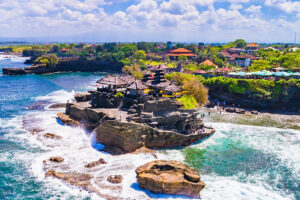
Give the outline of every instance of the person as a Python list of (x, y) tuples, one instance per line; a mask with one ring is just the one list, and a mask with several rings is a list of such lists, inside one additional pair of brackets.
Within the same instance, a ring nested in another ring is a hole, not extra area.
[(208, 113), (208, 116), (210, 116), (210, 110)]

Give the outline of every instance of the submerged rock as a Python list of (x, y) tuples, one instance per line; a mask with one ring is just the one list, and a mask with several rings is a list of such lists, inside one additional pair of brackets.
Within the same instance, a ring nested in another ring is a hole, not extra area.
[(43, 137), (57, 140), (62, 139), (62, 137), (55, 134), (49, 133), (47, 133), (43, 135)]
[(67, 107), (66, 106), (66, 103), (57, 103), (55, 104), (51, 104), (53, 105), (49, 106), (50, 109), (63, 108)]
[(56, 157), (51, 157), (49, 160), (52, 162), (60, 163), (64, 161), (64, 158), (58, 156)]
[(200, 176), (198, 171), (193, 169), (182, 163), (177, 161), (167, 161), (159, 160), (157, 161), (153, 161), (146, 164), (137, 168), (136, 171), (137, 176), (137, 180), (141, 188), (150, 190), (151, 192), (158, 193), (169, 194), (184, 195), (190, 197), (200, 197), (200, 191), (205, 187), (205, 183), (200, 180)]
[(80, 124), (79, 122), (72, 119), (67, 115), (63, 113), (59, 113), (57, 114), (58, 118), (59, 119), (60, 119), (62, 123), (72, 126), (79, 126)]
[(114, 184), (118, 184), (122, 182), (123, 178), (121, 175), (112, 175), (108, 177), (107, 180), (109, 182)]
[(97, 161), (96, 161), (89, 163), (85, 165), (85, 168), (92, 168), (98, 166), (102, 164), (107, 164), (107, 162), (102, 158), (101, 158)]
[(50, 176), (58, 178), (63, 180), (72, 185), (79, 186), (86, 188), (88, 188), (90, 184), (90, 180), (94, 177), (92, 175), (88, 174), (84, 174), (75, 172), (69, 173), (63, 173), (57, 172), (54, 170), (48, 170), (50, 171), (46, 172), (46, 177), (50, 177)]

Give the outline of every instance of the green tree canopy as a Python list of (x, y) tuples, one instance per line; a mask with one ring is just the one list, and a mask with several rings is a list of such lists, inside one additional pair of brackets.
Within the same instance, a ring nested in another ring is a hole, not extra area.
[(180, 55), (178, 58), (178, 61), (187, 61), (188, 59), (188, 57), (184, 55)]
[(245, 48), (243, 47), (247, 46), (247, 42), (245, 40), (241, 39), (239, 39), (235, 40), (234, 44), (235, 43), (237, 48)]
[(134, 57), (134, 58), (138, 60), (143, 59), (147, 58), (146, 57), (146, 54), (144, 50), (139, 50), (135, 52)]

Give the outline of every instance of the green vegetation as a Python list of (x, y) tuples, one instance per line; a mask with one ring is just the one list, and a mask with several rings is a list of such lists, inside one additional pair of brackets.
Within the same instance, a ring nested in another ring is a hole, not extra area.
[(300, 87), (300, 80), (292, 79), (288, 80), (282, 80), (276, 81), (260, 79), (237, 79), (224, 77), (220, 76), (221, 77), (205, 78), (201, 78), (200, 81), (212, 91), (223, 91), (228, 92), (233, 94), (242, 95), (252, 98), (271, 99), (286, 96), (288, 95), (288, 87)]
[(266, 70), (272, 68), (272, 66), (271, 66), (269, 61), (265, 60), (254, 60), (251, 66), (248, 67), (248, 70), (251, 71), (257, 71)]
[(49, 54), (47, 55), (43, 55), (38, 58), (33, 62), (36, 64), (43, 64), (48, 67), (51, 68), (51, 67), (55, 67), (58, 63), (58, 57), (54, 54)]
[(197, 107), (198, 106), (197, 102), (193, 96), (189, 95), (184, 95), (179, 98), (177, 100), (182, 103), (185, 109), (193, 109)]
[(124, 94), (120, 92), (119, 92), (115, 94), (115, 97), (118, 98), (123, 98), (124, 96)]

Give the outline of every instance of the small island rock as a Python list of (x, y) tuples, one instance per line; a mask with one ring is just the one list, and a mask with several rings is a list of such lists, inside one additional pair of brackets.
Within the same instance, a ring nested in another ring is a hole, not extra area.
[(109, 182), (114, 184), (118, 184), (122, 182), (123, 178), (121, 175), (112, 175), (108, 177), (107, 180)]
[(107, 164), (107, 162), (102, 158), (101, 158), (97, 161), (96, 161), (89, 163), (85, 165), (85, 168), (92, 168), (102, 164)]
[(152, 192), (156, 193), (171, 194), (182, 195), (190, 197), (196, 197), (196, 198), (200, 197), (200, 191), (205, 187), (205, 183), (200, 180), (200, 176), (198, 171), (193, 169), (182, 163), (177, 161), (167, 161), (159, 160), (157, 161), (153, 161), (146, 164), (137, 168), (136, 171), (137, 176), (137, 180), (141, 188), (150, 190)]
[(49, 160), (52, 162), (60, 163), (64, 161), (64, 158), (58, 156), (56, 157), (51, 157)]

